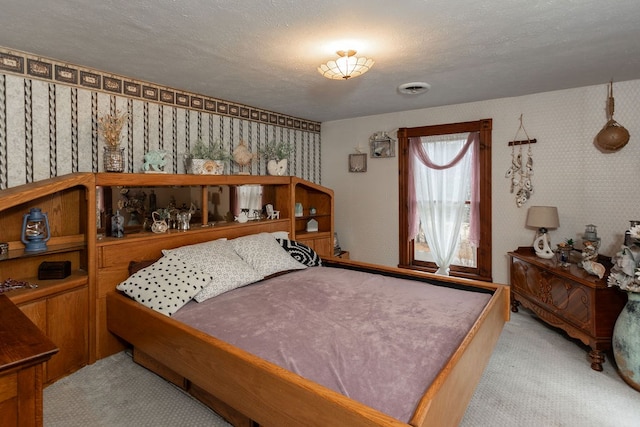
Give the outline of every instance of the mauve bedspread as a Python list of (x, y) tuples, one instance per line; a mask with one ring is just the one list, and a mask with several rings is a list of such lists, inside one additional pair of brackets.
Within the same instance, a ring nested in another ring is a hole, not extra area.
[(201, 303), (191, 302), (174, 314), (174, 318), (267, 360), (405, 422), (409, 421), (421, 396), (462, 340), (489, 300), (490, 295), (339, 268), (314, 267), (290, 273), (231, 291)]

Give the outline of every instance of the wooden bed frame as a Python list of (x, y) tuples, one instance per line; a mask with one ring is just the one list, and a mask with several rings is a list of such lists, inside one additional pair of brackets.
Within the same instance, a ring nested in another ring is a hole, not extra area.
[[(409, 424), (404, 423), (240, 349), (145, 307), (114, 290), (107, 293), (107, 324), (110, 331), (134, 347), (134, 360), (178, 385), (212, 408), (235, 426), (273, 426), (294, 425), (317, 426), (454, 426), (459, 424), (505, 323), (509, 318), (509, 292), (503, 285), (430, 275), (435, 281), (456, 283), (492, 290), (492, 298), (451, 358), (424, 394)], [(384, 273), (423, 278), (428, 274), (331, 258), (325, 264), (354, 266)], [(154, 248), (145, 246), (145, 253), (155, 252)]]
[[(130, 346), (134, 347), (134, 360), (167, 378), (210, 406), (236, 426), (273, 426), (294, 425), (317, 426), (454, 426), (460, 422), (510, 312), (507, 286), (440, 276), (331, 258), (324, 262), (419, 278), (432, 277), (435, 281), (457, 283), (492, 290), (492, 298), (462, 342), (432, 383), (428, 386), (409, 424), (403, 423), (349, 398), (147, 308), (115, 291), (115, 286), (127, 277), (129, 261), (159, 259), (162, 250), (224, 237), (231, 238), (262, 232), (286, 231), (295, 238), (302, 237), (319, 252), (331, 253), (329, 245), (333, 235), (333, 210), (332, 191), (293, 177), (160, 175), (76, 173), (1, 191), (0, 196), (5, 238), (9, 239), (9, 259), (3, 263), (3, 272), (17, 279), (36, 282), (34, 271), (42, 260), (72, 260), (73, 273), (69, 278), (45, 282), (36, 290), (16, 291), (14, 298), (25, 305), (27, 314), (42, 319), (40, 308), (45, 306), (57, 309), (48, 314), (56, 339), (62, 342), (59, 358), (65, 364), (56, 370), (53, 379)], [(162, 234), (144, 233), (119, 238), (97, 239), (96, 216), (96, 186), (200, 186), (204, 223), (207, 217), (207, 197), (210, 186), (256, 184), (272, 186), (272, 198), (282, 218), (241, 224), (233, 223), (212, 227), (199, 227), (194, 230)], [(32, 206), (44, 207), (50, 214), (52, 235), (49, 250), (37, 255), (24, 256), (18, 236), (24, 213)], [(323, 230), (316, 234), (303, 232), (305, 219), (294, 218), (293, 207), (298, 200), (322, 209)]]

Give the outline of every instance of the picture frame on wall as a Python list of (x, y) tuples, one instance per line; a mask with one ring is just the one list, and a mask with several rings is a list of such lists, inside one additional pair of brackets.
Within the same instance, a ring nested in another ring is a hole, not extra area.
[(358, 153), (356, 154), (349, 154), (349, 172), (367, 172), (367, 157), (366, 153)]
[(382, 158), (395, 157), (395, 140), (388, 136), (386, 132), (378, 132), (371, 136), (370, 141), (370, 158)]

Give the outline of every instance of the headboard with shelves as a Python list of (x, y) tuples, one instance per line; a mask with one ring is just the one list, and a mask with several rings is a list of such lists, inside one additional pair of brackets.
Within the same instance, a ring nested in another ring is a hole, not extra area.
[[(158, 235), (145, 230), (127, 234), (122, 238), (105, 237), (97, 241), (96, 250), (96, 335), (96, 359), (102, 358), (120, 350), (122, 345), (106, 328), (106, 294), (128, 276), (128, 262), (160, 258), (161, 250), (225, 237), (229, 239), (245, 235), (264, 232), (287, 231), (291, 239), (300, 238), (314, 248), (322, 256), (328, 257), (332, 255), (333, 217), (333, 192), (329, 189), (295, 177), (282, 176), (141, 174), (96, 174), (96, 185), (115, 193), (114, 189), (123, 187), (151, 189), (171, 188), (184, 194), (188, 192), (191, 199), (200, 210), (199, 221), (193, 221), (188, 231), (171, 230)], [(271, 204), (279, 214), (279, 219), (251, 220), (245, 223), (216, 221), (211, 214), (216, 205), (224, 206), (223, 211), (217, 213), (221, 216), (227, 216), (227, 209), (233, 210), (234, 190), (245, 185), (262, 185), (262, 205)], [(294, 217), (295, 194), (306, 202), (318, 204), (323, 216), (322, 233), (316, 233), (310, 238), (296, 228)], [(321, 237), (328, 242), (325, 246), (314, 242)], [(216, 193), (228, 203), (221, 203), (216, 199)], [(311, 196), (305, 196), (306, 191), (313, 192)]]
[[(60, 353), (51, 359), (46, 382), (52, 382), (83, 366), (120, 350), (124, 345), (107, 331), (105, 294), (128, 276), (129, 261), (160, 258), (161, 250), (225, 237), (230, 238), (262, 232), (287, 231), (291, 239), (299, 239), (313, 247), (323, 257), (332, 257), (333, 215), (333, 194), (332, 190), (295, 177), (283, 176), (94, 173), (75, 173), (0, 191), (0, 241), (9, 243), (9, 253), (6, 259), (0, 259), (0, 279), (11, 278), (38, 282), (38, 289), (22, 289), (6, 293), (60, 348)], [(160, 234), (138, 229), (120, 238), (99, 235), (99, 201), (97, 189), (111, 189), (113, 202), (122, 187), (152, 189), (168, 188), (187, 189), (201, 210), (201, 219), (185, 231), (173, 230)], [(241, 185), (263, 185), (263, 202), (271, 204), (280, 213), (278, 219), (251, 220), (245, 223), (218, 221), (210, 225), (211, 200), (222, 186), (226, 194)], [(24, 255), (20, 234), (23, 214), (36, 205), (48, 213), (52, 237), (45, 252), (34, 255)], [(71, 260), (73, 275), (63, 280), (37, 281), (37, 267), (43, 260)], [(295, 201), (316, 207), (319, 226), (319, 232), (308, 233), (297, 226), (294, 211)]]

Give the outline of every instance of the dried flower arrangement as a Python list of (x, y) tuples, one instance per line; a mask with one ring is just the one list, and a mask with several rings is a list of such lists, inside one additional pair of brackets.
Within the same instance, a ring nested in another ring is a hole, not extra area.
[(147, 196), (145, 192), (141, 190), (132, 191), (128, 188), (122, 188), (120, 191), (120, 198), (117, 205), (119, 210), (123, 209), (130, 213), (134, 212), (139, 214), (144, 215), (146, 210), (145, 203)]
[(98, 119), (99, 124), (99, 128), (101, 131), (104, 139), (109, 146), (115, 147), (119, 146), (121, 133), (124, 124), (128, 117), (128, 113), (121, 113), (120, 110), (116, 110), (115, 114), (106, 114)]

